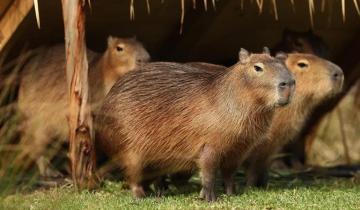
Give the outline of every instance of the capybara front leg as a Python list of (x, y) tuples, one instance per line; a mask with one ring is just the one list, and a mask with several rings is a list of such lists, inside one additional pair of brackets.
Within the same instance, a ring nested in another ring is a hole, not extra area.
[(146, 196), (145, 192), (142, 185), (143, 173), (143, 169), (141, 164), (139, 160), (138, 162), (137, 159), (133, 157), (129, 158), (124, 170), (126, 178), (131, 190), (134, 197), (135, 198), (142, 198)]
[(199, 196), (209, 202), (211, 202), (216, 201), (215, 190), (215, 182), (216, 170), (218, 167), (218, 156), (211, 147), (206, 145), (203, 149), (200, 155), (199, 160), (199, 166), (201, 175), (202, 185), (202, 189)]

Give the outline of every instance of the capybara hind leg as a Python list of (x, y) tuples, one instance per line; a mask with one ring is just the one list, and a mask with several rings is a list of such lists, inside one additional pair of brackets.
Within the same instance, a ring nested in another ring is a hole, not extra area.
[(257, 160), (252, 160), (249, 164), (246, 169), (246, 184), (247, 186), (256, 187), (266, 187), (268, 183), (268, 169), (269, 161), (265, 159), (255, 159)]
[(53, 168), (51, 165), (50, 161), (44, 156), (40, 156), (36, 161), (36, 164), (39, 170), (40, 175), (44, 177), (50, 178), (54, 178), (63, 177), (63, 174), (59, 171)]
[(169, 186), (167, 182), (166, 181), (166, 176), (164, 175), (165, 176), (160, 176), (156, 178), (150, 179), (148, 179), (144, 181), (143, 180), (141, 185), (142, 185), (145, 192), (149, 192), (153, 190), (150, 187), (151, 184), (154, 184), (154, 190), (157, 196), (162, 196), (165, 192), (165, 191), (169, 189)]
[(182, 171), (184, 172), (180, 172), (173, 174), (170, 175), (170, 179), (171, 183), (175, 185), (177, 187), (182, 186), (187, 184), (192, 176), (193, 172), (189, 171)]
[[(21, 151), (16, 160), (15, 163), (21, 167), (25, 169), (27, 168), (34, 163), (42, 156), (43, 156), (50, 141), (50, 139), (47, 135), (46, 131), (44, 129), (40, 129), (36, 127), (37, 128), (27, 128), (21, 140)], [(37, 165), (41, 176), (45, 176), (45, 170), (47, 167), (46, 163), (42, 162), (41, 166)], [(28, 131), (31, 129), (36, 131), (33, 133)]]
[(228, 159), (223, 161), (220, 167), (221, 169), (222, 176), (224, 183), (225, 191), (227, 195), (233, 195), (235, 192), (235, 175), (237, 168), (237, 163), (236, 159)]
[(154, 188), (157, 196), (159, 197), (165, 194), (166, 190), (170, 189), (169, 188), (169, 185), (166, 180), (166, 176), (161, 176), (157, 178), (156, 178), (154, 182)]
[(267, 167), (257, 167), (259, 168), (255, 168), (247, 169), (246, 174), (246, 184), (247, 186), (264, 188), (265, 187), (267, 186), (268, 182), (268, 171)]
[(211, 202), (216, 201), (215, 190), (215, 182), (216, 170), (218, 167), (218, 156), (210, 146), (204, 146), (203, 150), (200, 155), (198, 162), (198, 163), (200, 170), (201, 175), (202, 187), (200, 194), (201, 198), (207, 200), (205, 201)]

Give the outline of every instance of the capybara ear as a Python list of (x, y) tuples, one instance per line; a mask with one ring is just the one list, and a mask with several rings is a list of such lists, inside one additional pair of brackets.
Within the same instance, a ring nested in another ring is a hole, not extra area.
[(285, 61), (287, 58), (289, 56), (285, 53), (281, 51), (275, 54), (277, 55), (275, 57), (280, 60)]
[(270, 51), (268, 47), (265, 46), (263, 49), (263, 53), (269, 55), (270, 55)]
[(241, 63), (245, 63), (249, 61), (249, 52), (243, 48), (241, 48), (239, 52), (239, 60)]
[(108, 44), (108, 48), (110, 45), (111, 47), (114, 41), (114, 38), (112, 36), (108, 36), (107, 42)]

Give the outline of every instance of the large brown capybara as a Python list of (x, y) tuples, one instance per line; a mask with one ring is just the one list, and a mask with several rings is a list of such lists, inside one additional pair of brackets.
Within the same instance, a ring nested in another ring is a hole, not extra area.
[[(295, 85), (295, 81), (282, 62), (272, 57), (268, 54), (251, 54), (242, 49), (239, 54), (239, 62), (233, 66), (223, 71), (208, 71), (185, 64), (161, 62), (147, 64), (137, 71), (133, 71), (124, 76), (115, 84), (106, 97), (95, 121), (99, 126), (96, 141), (117, 166), (122, 169), (126, 180), (136, 198), (144, 197), (145, 193), (141, 183), (146, 180), (184, 170), (190, 171), (199, 168), (202, 178), (202, 189), (199, 196), (210, 202), (216, 199), (214, 189), (215, 174), (220, 168), (225, 178), (231, 179), (236, 171), (238, 165), (252, 147), (258, 143), (266, 132), (277, 106), (284, 106), (290, 102)], [(233, 184), (231, 180), (227, 180), (228, 185)]]
[[(250, 153), (250, 156), (245, 163), (247, 170), (247, 185), (252, 186), (266, 186), (268, 177), (268, 169), (271, 164), (271, 157), (290, 141), (295, 138), (302, 128), (307, 118), (315, 106), (316, 106), (330, 98), (340, 91), (343, 83), (343, 74), (341, 69), (334, 64), (326, 60), (311, 54), (292, 53), (287, 56), (281, 55), (277, 57), (283, 57), (290, 72), (294, 74), (297, 83), (293, 102), (289, 105), (283, 108), (276, 110), (273, 121), (270, 127), (268, 137)], [(205, 63), (189, 63), (188, 65), (194, 66), (211, 71), (224, 71), (227, 67)], [(171, 181), (174, 183), (184, 184), (190, 177), (193, 173), (186, 171), (171, 176)], [(165, 186), (159, 186), (164, 188)]]
[(286, 144), (297, 136), (314, 107), (334, 96), (341, 91), (344, 79), (342, 69), (329, 61), (310, 54), (302, 54), (295, 53), (287, 55), (286, 66), (295, 76), (297, 85), (292, 103), (285, 107), (276, 110), (266, 139), (254, 148), (246, 162), (246, 175), (247, 185), (252, 186), (266, 186), (268, 179), (268, 171), (271, 164), (271, 157), (277, 152)]
[[(20, 144), (22, 150), (16, 162), (26, 165), (35, 161), (38, 165), (40, 174), (44, 176), (56, 176), (59, 174), (49, 168), (48, 160), (44, 157), (49, 143), (54, 143), (54, 139), (66, 140), (68, 133), (67, 113), (68, 111), (68, 88), (65, 71), (65, 52), (64, 45), (59, 45), (47, 49), (25, 66), (21, 76), (18, 104), (19, 109), (25, 118), (25, 123), (23, 137)], [(139, 65), (145, 62), (149, 61), (150, 57), (148, 53), (140, 42), (133, 38), (118, 38), (109, 36), (106, 50), (102, 55), (87, 49), (89, 65), (89, 87), (90, 103), (94, 111), (98, 108), (107, 93), (116, 81), (124, 74), (135, 69)]]

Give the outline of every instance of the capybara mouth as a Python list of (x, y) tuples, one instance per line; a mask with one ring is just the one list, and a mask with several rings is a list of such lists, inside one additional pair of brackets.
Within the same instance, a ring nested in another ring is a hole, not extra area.
[(286, 99), (281, 98), (283, 99), (279, 99), (275, 106), (278, 107), (280, 107), (288, 105), (291, 101), (290, 97)]
[(335, 81), (333, 81), (333, 87), (330, 93), (330, 97), (334, 97), (335, 96), (343, 91), (344, 78), (343, 77), (339, 80)]

